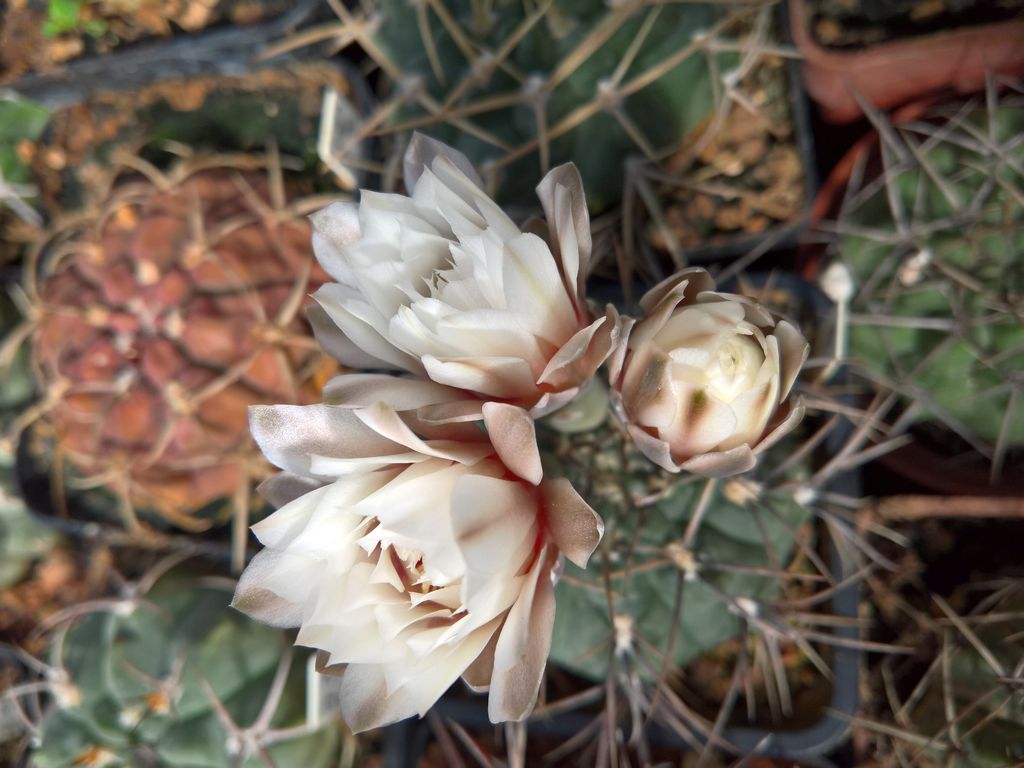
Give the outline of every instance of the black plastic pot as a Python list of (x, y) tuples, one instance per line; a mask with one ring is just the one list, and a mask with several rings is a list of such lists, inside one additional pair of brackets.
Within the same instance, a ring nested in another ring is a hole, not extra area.
[(319, 0), (300, 0), (290, 11), (271, 21), (244, 27), (215, 28), (189, 35), (181, 35), (170, 39), (129, 44), (109, 54), (72, 60), (55, 73), (25, 75), (6, 87), (49, 109), (57, 109), (77, 104), (100, 92), (130, 90), (161, 81), (215, 74), (230, 76), (244, 75), (257, 68), (276, 66), (284, 56), (261, 62), (257, 58), (261, 50), (310, 18), (320, 5)]
[[(276, 20), (246, 27), (216, 28), (167, 40), (130, 45), (103, 56), (74, 60), (58, 73), (28, 75), (10, 84), (10, 90), (51, 110), (55, 114), (41, 140), (43, 147), (52, 137), (62, 112), (86, 104), (94, 106), (89, 134), (97, 137), (89, 152), (112, 140), (110, 122), (120, 131), (127, 126), (117, 115), (145, 115), (147, 110), (161, 109), (156, 123), (170, 121), (166, 136), (156, 136), (226, 151), (249, 151), (261, 143), (261, 123), (278, 121), (278, 127), (265, 130), (289, 132), (281, 117), (257, 115), (247, 122), (250, 111), (259, 109), (258, 96), (265, 88), (290, 91), (288, 87), (273, 80), (277, 75), (302, 76), (304, 66), (316, 71), (316, 81), (330, 82), (332, 70), (346, 85), (347, 93), (358, 114), (365, 116), (371, 111), (374, 98), (364, 78), (349, 62), (338, 57), (326, 58), (315, 45), (267, 58), (263, 55), (321, 8), (315, 0), (304, 0)], [(175, 108), (164, 92), (178, 84), (195, 87), (184, 92), (189, 96), (210, 94), (203, 106), (190, 114), (213, 114), (202, 127), (182, 125), (190, 111)], [(75, 207), (81, 202), (63, 191), (77, 189), (76, 158), (68, 158), (61, 183), (48, 185), (62, 190), (59, 207)], [(222, 97), (217, 92), (221, 79), (225, 92), (249, 99), (239, 110), (217, 104)], [(293, 149), (278, 141), (282, 153), (307, 155), (310, 148)], [(50, 178), (50, 168), (36, 164), (42, 178)], [(266, 78), (255, 85), (245, 86), (248, 78)], [(124, 97), (139, 93), (138, 104)], [(366, 176), (360, 173), (356, 178), (361, 184)]]
[[(815, 768), (829, 768), (835, 765), (829, 756), (844, 743), (859, 705), (859, 680), (863, 653), (854, 647), (836, 646), (832, 652), (832, 697), (824, 713), (814, 724), (801, 729), (772, 731), (764, 728), (733, 726), (722, 730), (721, 738), (740, 754), (776, 758)], [(385, 744), (385, 768), (416, 768), (433, 736), (429, 722), (408, 720), (389, 727)], [(745, 281), (756, 288), (771, 283), (792, 292), (806, 308), (808, 314), (820, 318), (827, 317), (833, 307), (815, 286), (792, 273), (747, 275)], [(484, 733), (496, 728), (488, 721), (485, 698), (474, 700), (448, 694), (436, 704), (433, 711), (473, 732)], [(577, 734), (593, 722), (594, 713), (570, 712), (552, 716), (528, 719), (528, 734), (565, 740)], [(651, 747), (683, 751), (692, 751), (692, 746), (673, 731), (651, 721), (644, 726)], [(855, 583), (835, 592), (830, 604), (832, 615), (847, 619), (858, 617), (860, 590)], [(861, 496), (860, 474), (855, 469), (839, 476), (828, 486), (830, 492), (852, 497)], [(848, 424), (830, 434), (825, 446), (826, 455), (835, 455), (851, 436), (852, 426)], [(833, 578), (838, 582), (850, 576), (835, 545), (829, 541), (828, 556)], [(856, 626), (843, 626), (833, 629), (833, 635), (851, 643), (861, 639)], [(613, 299), (611, 290), (602, 291), (602, 299)], [(735, 289), (735, 285), (725, 283), (722, 290)]]
[[(797, 244), (808, 223), (820, 181), (818, 171), (809, 102), (803, 85), (800, 62), (796, 59), (787, 59), (786, 64), (787, 92), (794, 129), (794, 141), (802, 159), (805, 197), (801, 215), (792, 222), (779, 224), (759, 234), (734, 236), (719, 243), (703, 245), (683, 250), (682, 255), (691, 264), (705, 264), (735, 259), (760, 249), (765, 253), (792, 248)], [(792, 45), (790, 22), (785, 3), (779, 3), (777, 20), (783, 44)], [(665, 263), (664, 255), (651, 252), (647, 254), (648, 263)]]

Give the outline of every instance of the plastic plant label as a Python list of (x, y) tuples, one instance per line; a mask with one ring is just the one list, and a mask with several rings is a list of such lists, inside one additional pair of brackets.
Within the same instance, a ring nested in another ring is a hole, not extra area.
[(316, 653), (309, 655), (306, 666), (306, 722), (313, 728), (317, 728), (338, 718), (341, 711), (341, 677), (318, 672), (316, 668)]

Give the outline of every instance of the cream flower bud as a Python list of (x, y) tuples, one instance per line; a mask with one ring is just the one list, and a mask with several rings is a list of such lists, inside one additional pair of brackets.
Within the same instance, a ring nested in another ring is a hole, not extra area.
[(611, 306), (599, 317), (592, 316), (582, 294), (591, 252), (589, 221), (579, 172), (570, 164), (553, 169), (537, 188), (548, 222), (525, 233), (482, 191), (482, 183), (464, 155), (417, 133), (405, 157), (405, 182), (411, 196), (363, 191), (360, 203), (337, 202), (313, 216), (315, 253), (322, 266), (337, 282), (324, 285), (314, 296), (320, 305), (309, 316), (321, 345), (343, 363), (352, 367), (399, 369), (474, 393), (482, 399), (517, 404), (539, 415), (568, 402), (608, 356), (617, 338), (620, 318)]
[(251, 430), (267, 457), (285, 470), (260, 489), (280, 509), (252, 528), (265, 547), (248, 566), (238, 584), (233, 605), (258, 620), (280, 627), (300, 627), (296, 643), (320, 649), (320, 671), (341, 674), (342, 716), (358, 732), (426, 712), (459, 676), (475, 690), (488, 690), (491, 721), (522, 720), (534, 707), (550, 647), (555, 607), (553, 585), (563, 555), (583, 568), (604, 532), (601, 520), (565, 479), (542, 480), (532, 420), (521, 408), (495, 402), (483, 406), (488, 433), (444, 410), (465, 396), (437, 383), (365, 374), (339, 377), (326, 388), (334, 404), (252, 408)]
[(793, 428), (803, 416), (803, 405), (786, 402), (792, 386), (808, 352), (808, 343), (793, 325), (776, 317), (756, 303), (743, 297), (715, 292), (713, 281), (703, 269), (684, 270), (650, 290), (640, 302), (647, 316), (628, 328), (610, 363), (613, 403), (637, 444), (647, 457), (670, 472), (685, 470), (716, 478), (751, 470), (758, 454)]

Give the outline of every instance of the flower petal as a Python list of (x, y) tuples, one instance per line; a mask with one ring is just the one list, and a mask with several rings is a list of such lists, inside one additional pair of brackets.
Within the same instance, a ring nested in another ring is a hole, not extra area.
[(396, 444), (428, 456), (440, 458), (465, 464), (475, 464), (491, 452), (493, 448), (482, 439), (476, 442), (445, 440), (431, 440), (425, 441), (418, 436), (394, 409), (384, 402), (379, 402), (372, 406), (354, 411), (357, 418), (375, 433), (384, 437)]
[(676, 473), (680, 472), (680, 467), (674, 460), (668, 443), (664, 440), (652, 435), (641, 427), (627, 422), (627, 429), (638, 449), (651, 461), (669, 472)]
[(262, 482), (256, 489), (260, 496), (276, 509), (284, 506), (299, 497), (317, 489), (323, 485), (322, 481), (286, 472), (278, 472)]
[(540, 533), (537, 523), (538, 502), (523, 483), (468, 473), (459, 479), (453, 491), (451, 504), (453, 531), (466, 566), (464, 581), (464, 602), (471, 615), (475, 612), (489, 618), (511, 606), (519, 587), (515, 575), (528, 558)]
[(255, 555), (241, 575), (230, 606), (256, 620), (278, 628), (288, 628), (300, 626), (303, 616), (303, 605), (281, 596), (266, 586), (265, 581), (270, 577), (276, 578), (290, 571), (285, 558), (281, 553), (270, 550), (263, 550)]
[(490, 722), (520, 721), (527, 717), (535, 706), (550, 649), (555, 613), (555, 602), (551, 574), (554, 558), (542, 551), (538, 557), (516, 602), (507, 615), (495, 648), (495, 658), (489, 694), (488, 711)]
[(720, 452), (711, 452), (694, 456), (681, 464), (680, 469), (711, 478), (718, 478), (736, 475), (753, 469), (756, 464), (756, 457), (748, 445), (742, 445), (728, 451)]
[(538, 383), (557, 390), (580, 386), (590, 379), (611, 353), (621, 331), (621, 322), (617, 311), (610, 303), (606, 309), (606, 314), (579, 331), (556, 352), (539, 378)]
[(668, 428), (659, 432), (668, 440), (674, 456), (683, 458), (713, 450), (734, 433), (738, 424), (737, 417), (732, 408), (706, 390), (685, 388), (677, 396), (677, 407), (676, 418)]
[(324, 386), (323, 397), (326, 403), (347, 407), (367, 407), (383, 401), (396, 411), (414, 410), (425, 406), (459, 402), (466, 400), (468, 396), (458, 390), (426, 380), (382, 374), (359, 373), (342, 375), (333, 378)]
[(809, 354), (809, 344), (800, 332), (789, 321), (781, 320), (776, 324), (775, 336), (778, 340), (780, 355), (780, 370), (781, 384), (779, 397), (781, 401), (787, 397), (799, 373)]
[(608, 359), (608, 371), (609, 381), (614, 391), (619, 385), (626, 355), (630, 347), (630, 336), (636, 320), (630, 317), (622, 317), (619, 332)]
[(317, 455), (344, 458), (377, 456), (403, 452), (403, 447), (369, 428), (358, 417), (355, 411), (327, 405), (294, 406), (290, 405), (249, 406), (250, 431), (266, 458), (274, 465), (289, 472), (306, 477), (313, 477), (310, 467), (310, 456)]
[(584, 285), (589, 272), (592, 247), (590, 223), (581, 176), (573, 163), (567, 163), (552, 169), (539, 184), (536, 191), (544, 209), (556, 255), (560, 260), (564, 284), (578, 311), (584, 312), (583, 298), (585, 294)]
[(662, 428), (670, 428), (676, 420), (680, 405), (671, 379), (672, 361), (660, 350), (649, 344), (633, 353), (632, 363), (628, 369), (621, 386), (625, 404), (632, 420), (645, 427)]
[(326, 272), (337, 281), (343, 283), (351, 283), (353, 278), (352, 268), (344, 254), (345, 247), (360, 239), (362, 234), (359, 218), (359, 207), (357, 203), (345, 201), (333, 203), (309, 216), (313, 229), (312, 245), (317, 260)]
[(758, 443), (753, 452), (758, 455), (768, 449), (796, 427), (802, 420), (805, 414), (805, 405), (802, 399), (798, 398), (795, 402), (791, 402), (788, 414)]
[(563, 391), (548, 393), (544, 393), (529, 410), (531, 417), (535, 419), (541, 418), (567, 405), (573, 401), (579, 393), (580, 387), (574, 387)]
[(319, 304), (310, 304), (305, 311), (306, 318), (320, 347), (333, 358), (347, 367), (365, 369), (392, 369), (396, 367), (392, 364), (369, 355), (356, 345), (347, 337)]
[(492, 634), (489, 643), (470, 666), (464, 671), (462, 678), (465, 684), (475, 693), (485, 693), (489, 690), (494, 668), (494, 654), (499, 634), (498, 630)]
[(644, 312), (649, 314), (656, 305), (662, 302), (666, 295), (678, 286), (684, 286), (686, 299), (691, 302), (699, 293), (714, 289), (714, 281), (705, 269), (698, 267), (691, 267), (679, 271), (660, 282), (646, 292), (639, 302), (641, 308)]
[(586, 568), (587, 562), (603, 536), (604, 524), (597, 512), (577, 493), (570, 481), (563, 477), (551, 480), (546, 480), (539, 486), (547, 514), (548, 531), (555, 545), (568, 559), (580, 568)]
[(528, 398), (536, 392), (533, 374), (528, 364), (520, 358), (495, 356), (487, 357), (453, 358), (442, 360), (432, 356), (425, 356), (422, 361), (428, 376), (436, 382), (502, 399)]
[[(500, 623), (496, 620), (471, 633), (459, 643), (430, 654), (412, 665), (407, 661), (397, 662), (393, 671), (382, 665), (350, 664), (343, 675), (340, 694), (342, 718), (355, 733), (383, 726), (414, 715), (423, 716), (485, 648)], [(394, 689), (389, 689), (388, 676), (409, 681)]]
[(464, 154), (420, 132), (415, 132), (412, 137), (403, 159), (403, 172), (406, 189), (411, 193), (414, 189), (425, 168), (432, 167), (434, 160), (439, 157), (445, 157), (449, 160), (469, 179), (481, 189), (485, 188), (483, 182), (477, 173), (473, 165)]
[(507, 307), (517, 312), (523, 323), (532, 333), (556, 345), (576, 331), (578, 325), (574, 303), (566, 291), (553, 255), (545, 241), (532, 234), (521, 234), (507, 241), (501, 264), (503, 289)]
[(350, 294), (339, 284), (325, 284), (314, 293), (313, 297), (348, 340), (370, 357), (385, 362), (388, 366), (418, 374), (422, 373), (423, 367), (415, 358), (394, 347), (384, 334), (372, 323), (354, 313), (351, 305), (346, 302)]
[(482, 408), (483, 420), (493, 445), (500, 459), (511, 471), (534, 485), (540, 484), (543, 476), (540, 453), (538, 448), (534, 422), (528, 412), (521, 408), (513, 405), (488, 401)]

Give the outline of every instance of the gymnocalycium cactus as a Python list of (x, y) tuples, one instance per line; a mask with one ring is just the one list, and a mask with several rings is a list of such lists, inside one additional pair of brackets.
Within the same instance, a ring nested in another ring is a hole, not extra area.
[(558, 603), (551, 658), (562, 666), (599, 680), (608, 673), (610, 656), (625, 654), (641, 659), (636, 668), (642, 678), (655, 679), (662, 673), (661, 663), (651, 663), (651, 648), (667, 655), (671, 668), (679, 668), (741, 633), (745, 623), (772, 643), (768, 606), (781, 596), (783, 582), (797, 583), (810, 574), (792, 568), (798, 547), (813, 550), (812, 512), (801, 489), (808, 478), (807, 466), (798, 466), (785, 478), (764, 482), (782, 452), (769, 451), (756, 473), (720, 480), (708, 480), (688, 474), (674, 475), (653, 467), (611, 420), (593, 431), (557, 435), (545, 430), (540, 434), (556, 461), (606, 521), (605, 538), (586, 571), (567, 564), (556, 592)]
[[(209, 768), (274, 764), (317, 767), (337, 764), (338, 729), (306, 724), (302, 678), (304, 665), (293, 661), (289, 638), (282, 631), (255, 624), (226, 606), (232, 585), (228, 580), (193, 578), (171, 573), (147, 589), (155, 575), (145, 577), (120, 599), (99, 600), (58, 615), (50, 621), (52, 642), (48, 661), (28, 660), (45, 678), (40, 688), (48, 692), (52, 703), (36, 729), (32, 764), (44, 768), (72, 765), (200, 767)], [(8, 692), (19, 697), (24, 712), (34, 711), (27, 698), (35, 691), (31, 683)]]
[[(607, 396), (595, 385), (576, 402), (545, 419), (537, 433), (551, 471), (562, 472), (605, 519), (605, 535), (586, 570), (567, 564), (556, 589), (557, 609), (550, 660), (590, 680), (617, 681), (630, 704), (647, 713), (658, 701), (679, 713), (675, 682), (683, 678), (692, 709), (695, 697), (708, 707), (733, 707), (724, 689), (730, 669), (744, 682), (748, 722), (791, 715), (796, 700), (831, 674), (817, 644), (857, 644), (855, 632), (842, 638), (828, 634), (828, 617), (800, 611), (802, 607), (820, 606), (842, 577), (822, 554), (819, 522), (826, 522), (830, 538), (841, 551), (849, 535), (822, 503), (820, 488), (834, 468), (812, 472), (810, 433), (799, 429), (762, 454), (755, 470), (741, 475), (710, 480), (684, 472), (675, 475), (652, 465), (613, 418), (600, 419)], [(713, 739), (714, 728), (691, 709), (682, 720), (704, 739)], [(704, 658), (720, 661), (711, 677), (695, 678)], [(747, 292), (761, 302), (774, 294)], [(852, 574), (857, 556), (843, 562)]]
[(562, 162), (574, 161), (582, 173), (591, 210), (602, 211), (622, 196), (624, 161), (630, 154), (657, 161), (711, 117), (724, 86), (718, 80), (743, 64), (746, 34), (765, 24), (770, 6), (655, 2), (522, 2), (518, 0), (463, 0), (453, 3), (378, 0), (368, 5), (369, 41), (364, 46), (395, 87), (394, 101), (379, 113), (382, 131), (423, 128), (469, 155), (506, 205), (530, 201), (535, 176)]
[(838, 220), (838, 252), (858, 284), (852, 305), (851, 354), (870, 377), (899, 391), (906, 406), (897, 426), (923, 421), (941, 422), (999, 465), (1007, 448), (1024, 444), (1024, 403), (1019, 396), (1024, 359), (1024, 193), (1024, 99), (1017, 93), (998, 98), (993, 83), (986, 98), (929, 109), (917, 119), (885, 128), (879, 145), (854, 170)]

